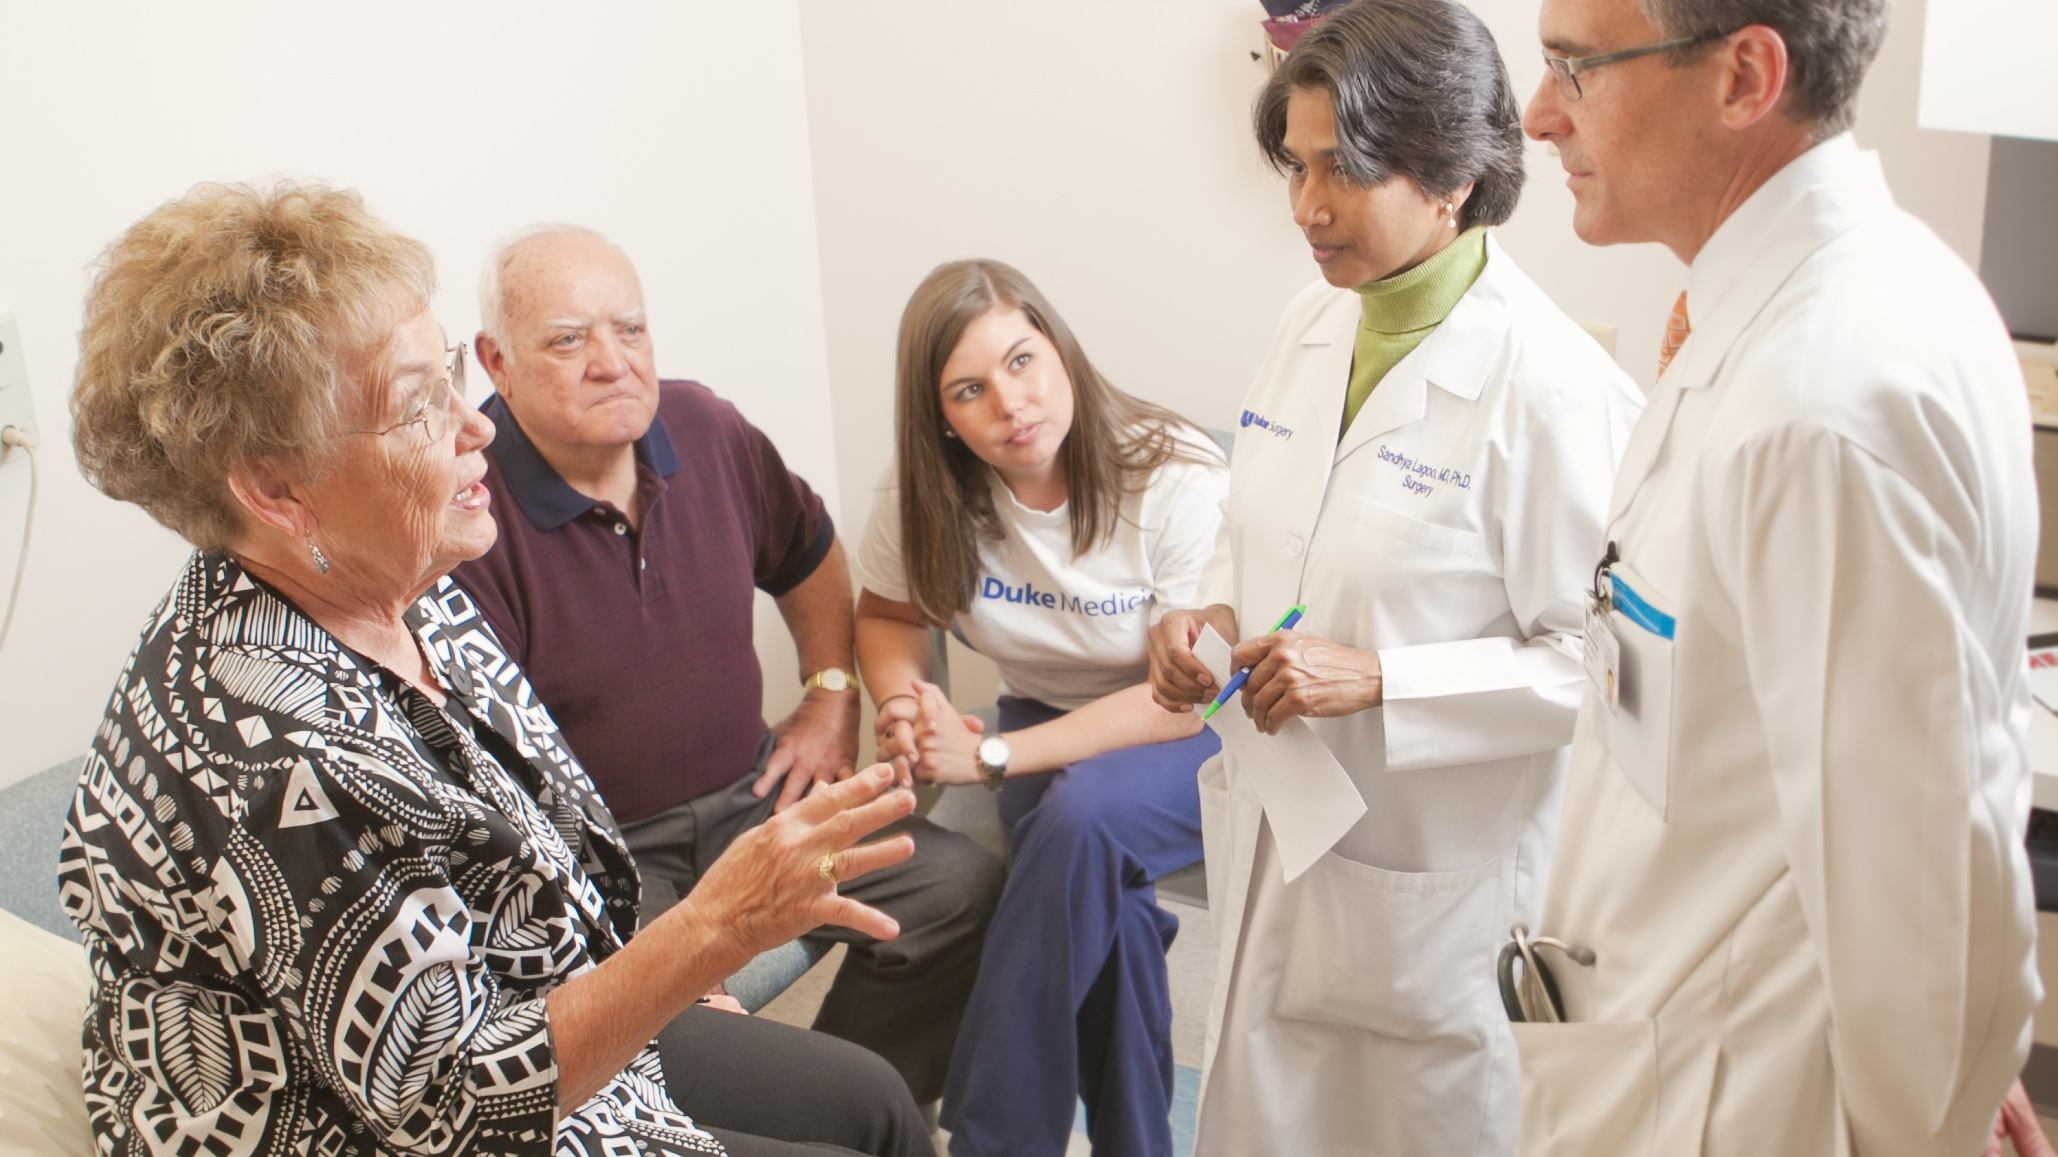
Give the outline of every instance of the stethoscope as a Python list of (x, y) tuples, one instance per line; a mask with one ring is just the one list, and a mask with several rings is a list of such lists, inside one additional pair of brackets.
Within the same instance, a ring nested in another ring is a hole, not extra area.
[[(1543, 947), (1555, 948), (1581, 967), (1592, 967), (1598, 957), (1586, 946), (1569, 944), (1552, 937), (1530, 937), (1527, 927), (1519, 923), (1511, 927), (1512, 941), (1501, 950), (1497, 966), (1500, 994), (1510, 1023), (1564, 1023), (1563, 999), (1551, 970), (1536, 956), (1536, 949)], [(1622, 559), (1616, 542), (1610, 541), (1594, 572), (1593, 584), (1589, 594), (1595, 611), (1605, 613), (1611, 606), (1610, 591), (1611, 567)], [(1514, 965), (1519, 958), (1522, 964), (1521, 975), (1517, 977)]]
[[(1585, 946), (1571, 945), (1552, 937), (1531, 938), (1525, 925), (1518, 923), (1511, 927), (1512, 941), (1501, 950), (1497, 967), (1500, 992), (1506, 1013), (1512, 1023), (1562, 1023), (1564, 1018), (1563, 1000), (1550, 969), (1536, 956), (1536, 948), (1547, 947), (1556, 949), (1581, 966), (1591, 967), (1596, 961), (1595, 953)], [(1514, 963), (1519, 959), (1522, 963), (1521, 976), (1515, 974)]]

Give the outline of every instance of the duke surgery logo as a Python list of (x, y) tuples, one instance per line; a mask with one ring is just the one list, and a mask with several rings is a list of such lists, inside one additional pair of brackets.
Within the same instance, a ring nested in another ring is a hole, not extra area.
[(1277, 424), (1270, 419), (1246, 409), (1242, 412), (1240, 424), (1244, 427), (1257, 427), (1283, 439), (1290, 439), (1294, 433), (1292, 429)]

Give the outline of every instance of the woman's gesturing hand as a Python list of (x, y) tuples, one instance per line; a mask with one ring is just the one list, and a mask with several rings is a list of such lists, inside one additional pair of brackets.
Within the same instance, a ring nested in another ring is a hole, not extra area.
[(1265, 734), (1276, 734), (1287, 719), (1295, 717), (1341, 717), (1382, 704), (1383, 680), (1378, 651), (1350, 648), (1330, 640), (1289, 630), (1252, 639), (1234, 648), (1231, 661), (1233, 669), (1252, 668), (1241, 693), (1244, 709), (1255, 725)]
[(1218, 604), (1206, 608), (1169, 611), (1150, 632), (1148, 646), (1150, 683), (1154, 700), (1166, 710), (1181, 714), (1211, 701), (1218, 690), (1213, 678), (1192, 650), (1204, 627), (1211, 626), (1227, 641), (1233, 641), (1237, 634), (1235, 613), (1228, 605)]
[[(909, 792), (890, 790), (896, 776), (888, 765), (876, 764), (847, 780), (820, 787), (790, 808), (736, 838), (677, 907), (730, 943), (737, 967), (760, 952), (793, 939), (825, 923), (847, 927), (882, 941), (899, 935), (898, 924), (883, 913), (838, 894), (835, 884), (908, 859), (914, 852), (913, 838), (904, 835), (858, 847), (856, 842), (912, 812), (915, 802)], [(833, 880), (820, 872), (824, 855), (831, 857)]]

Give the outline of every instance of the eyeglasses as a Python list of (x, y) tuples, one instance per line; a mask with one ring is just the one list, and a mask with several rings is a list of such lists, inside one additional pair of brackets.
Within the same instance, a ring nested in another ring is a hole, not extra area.
[(1638, 47), (1579, 57), (1559, 57), (1545, 49), (1542, 54), (1544, 62), (1556, 82), (1559, 93), (1566, 101), (1577, 101), (1584, 97), (1580, 77), (1601, 66), (1726, 38), (1732, 33), (1709, 32), (1694, 36), (1671, 39)]
[(424, 393), (407, 417), (385, 429), (364, 429), (341, 431), (347, 435), (363, 434), (382, 436), (411, 425), (420, 424), (429, 444), (439, 443), (454, 426), (462, 423), (460, 412), (465, 403), (465, 368), (467, 347), (464, 342), (446, 351), (452, 354), (446, 378)]

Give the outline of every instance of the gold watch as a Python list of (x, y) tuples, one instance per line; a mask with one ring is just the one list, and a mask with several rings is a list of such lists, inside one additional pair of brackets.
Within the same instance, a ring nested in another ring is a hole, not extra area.
[(860, 689), (860, 678), (854, 673), (832, 666), (821, 670), (806, 678), (803, 683), (804, 690), (819, 688), (834, 692)]

